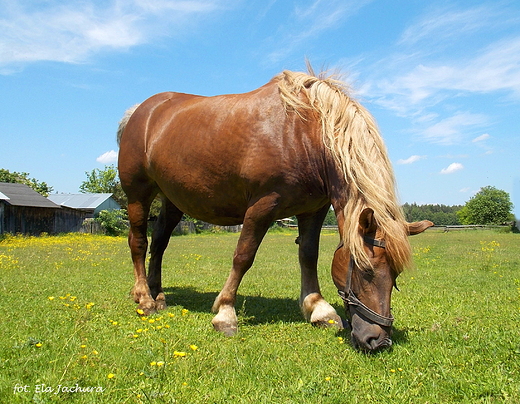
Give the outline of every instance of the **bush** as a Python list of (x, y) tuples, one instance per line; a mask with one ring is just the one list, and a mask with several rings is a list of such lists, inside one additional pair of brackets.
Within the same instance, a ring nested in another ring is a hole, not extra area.
[(126, 210), (122, 209), (120, 210), (101, 210), (95, 219), (96, 223), (97, 222), (103, 227), (107, 235), (114, 236), (118, 236), (124, 234), (128, 229), (128, 219)]

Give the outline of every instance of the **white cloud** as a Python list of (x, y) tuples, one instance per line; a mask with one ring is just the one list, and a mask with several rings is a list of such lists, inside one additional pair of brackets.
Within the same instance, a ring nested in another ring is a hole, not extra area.
[(413, 163), (426, 158), (426, 156), (413, 155), (406, 159), (399, 159), (397, 162), (397, 164), (404, 165)]
[(181, 28), (196, 21), (198, 16), (206, 16), (225, 6), (224, 0), (202, 0), (198, 1), (182, 0), (131, 0), (124, 2), (117, 0), (109, 0), (105, 2), (83, 1), (62, 2), (54, 0), (26, 5), (21, 2), (0, 0), (2, 15), (0, 19), (0, 73), (8, 73), (14, 70), (12, 66), (22, 66), (34, 61), (53, 61), (71, 63), (83, 63), (96, 53), (106, 49), (126, 50), (130, 47), (148, 42), (159, 37), (184, 32)]
[(441, 174), (451, 174), (458, 171), (463, 169), (465, 167), (460, 163), (453, 163), (448, 166), (448, 167), (441, 170), (440, 173)]
[(477, 127), (486, 124), (488, 118), (479, 114), (474, 114), (463, 112), (441, 120), (430, 126), (425, 128), (420, 132), (423, 139), (429, 142), (438, 144), (449, 145), (458, 143), (462, 140), (464, 131), (470, 128)]
[(426, 41), (431, 42), (432, 38), (436, 41), (446, 41), (455, 36), (458, 37), (480, 31), (494, 24), (496, 19), (504, 17), (498, 7), (492, 6), (481, 5), (474, 8), (462, 9), (458, 9), (453, 6), (449, 7), (443, 7), (436, 9), (429, 14), (424, 16), (418, 21), (407, 28), (403, 33), (399, 42), (401, 45), (413, 45), (421, 41)]
[(486, 133), (485, 133), (473, 139), (472, 142), (476, 143), (479, 142), (483, 141), (491, 137), (490, 136), (490, 135)]
[[(475, 132), (481, 130), (491, 122), (493, 110), (482, 104), (476, 105), (472, 96), (490, 95), (516, 103), (520, 97), (520, 35), (517, 27), (520, 17), (517, 9), (510, 10), (505, 3), (464, 7), (432, 5), (427, 13), (403, 30), (401, 37), (386, 55), (365, 55), (364, 59), (351, 66), (359, 73), (358, 80), (363, 98), (413, 123), (415, 138), (432, 143), (446, 145), (456, 144), (475, 137)], [(507, 29), (512, 35), (500, 37)], [(477, 108), (484, 113), (475, 113), (473, 108)]]
[(105, 165), (110, 164), (117, 162), (118, 157), (118, 153), (114, 150), (110, 150), (110, 151), (104, 153), (97, 158), (96, 161)]

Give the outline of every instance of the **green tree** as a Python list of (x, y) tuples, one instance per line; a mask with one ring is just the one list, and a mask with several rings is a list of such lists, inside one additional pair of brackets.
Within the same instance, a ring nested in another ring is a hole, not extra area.
[(24, 172), (20, 173), (16, 172), (11, 172), (5, 169), (0, 169), (0, 182), (9, 183), (17, 183), (24, 184), (30, 187), (37, 192), (46, 197), (53, 191), (53, 187), (49, 186), (47, 183), (38, 181), (34, 178), (29, 178), (29, 174)]
[(128, 229), (128, 219), (127, 215), (126, 210), (123, 209), (119, 210), (101, 210), (94, 220), (101, 224), (105, 231), (107, 235), (114, 236), (118, 236), (124, 234)]
[(484, 187), (468, 201), (462, 209), (457, 212), (458, 217), (462, 224), (471, 225), (479, 224), (484, 225), (491, 224), (498, 225), (514, 219), (512, 212), (513, 206), (508, 193), (491, 186)]
[(90, 172), (86, 172), (87, 180), (82, 182), (79, 188), (80, 192), (85, 193), (112, 193), (114, 199), (118, 202), (121, 207), (126, 208), (128, 203), (126, 196), (121, 186), (116, 167), (113, 165), (109, 165), (102, 169), (95, 169)]
[[(86, 172), (87, 180), (82, 182), (79, 188), (80, 192), (85, 193), (112, 193), (114, 200), (116, 200), (123, 209), (127, 209), (128, 205), (128, 200), (126, 195), (122, 188), (117, 169), (114, 165), (109, 165), (102, 169), (94, 169), (90, 172)], [(152, 203), (150, 211), (150, 217), (158, 217), (161, 207), (161, 202), (158, 196)]]

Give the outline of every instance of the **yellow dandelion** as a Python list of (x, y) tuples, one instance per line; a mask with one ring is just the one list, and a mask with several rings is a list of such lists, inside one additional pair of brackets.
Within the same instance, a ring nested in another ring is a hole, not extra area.
[(181, 313), (182, 313), (183, 316), (187, 315), (189, 312), (189, 310), (187, 309), (182, 309)]
[(115, 374), (111, 373), (110, 372), (107, 376), (108, 379), (112, 379), (115, 378)]
[(87, 345), (84, 344), (80, 345), (80, 348), (86, 348), (86, 346)]
[(186, 352), (178, 351), (174, 351), (173, 353), (174, 357), (183, 357), (187, 356), (187, 353)]
[(165, 365), (166, 364), (162, 361), (158, 361), (157, 363), (157, 367), (161, 367)]
[(145, 314), (143, 310), (141, 309), (137, 309), (136, 312), (140, 315), (144, 315)]
[(331, 377), (325, 377), (325, 381), (329, 382), (331, 379)]
[(152, 361), (151, 363), (150, 361), (150, 366), (156, 366), (157, 364), (157, 362), (156, 361)]
[(390, 369), (391, 374), (392, 373), (395, 373), (397, 371), (394, 369)]
[(172, 313), (168, 313), (168, 315), (171, 319), (172, 318), (176, 316)]
[(193, 345), (193, 344), (189, 346), (191, 350), (195, 351), (199, 348), (198, 347), (197, 345)]
[(43, 344), (39, 342), (34, 345), (39, 348), (42, 347)]
[(53, 296), (49, 296), (48, 299), (49, 300), (51, 301), (55, 299), (55, 297)]
[(152, 324), (156, 321), (154, 319), (150, 319), (147, 321), (151, 324)]
[(87, 355), (83, 355), (81, 358), (81, 359), (86, 360), (88, 358)]
[(137, 334), (133, 334), (132, 338), (133, 336), (133, 338), (137, 338), (140, 336)]
[(99, 354), (97, 350), (93, 350), (92, 353), (94, 355), (98, 355)]
[(328, 321), (329, 324), (335, 324), (338, 322), (334, 321), (336, 320), (330, 319)]

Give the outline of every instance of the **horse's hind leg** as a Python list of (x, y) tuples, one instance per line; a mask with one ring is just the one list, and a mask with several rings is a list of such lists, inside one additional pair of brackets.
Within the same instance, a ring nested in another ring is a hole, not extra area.
[(148, 184), (143, 182), (136, 186), (125, 189), (128, 199), (128, 214), (130, 225), (128, 240), (131, 252), (134, 269), (135, 284), (132, 290), (134, 301), (139, 304), (138, 309), (147, 315), (155, 311), (155, 302), (151, 295), (147, 282), (145, 265), (146, 253), (148, 245), (147, 234), (147, 223), (150, 206), (157, 193), (157, 189), (152, 184)]
[(166, 302), (161, 282), (162, 262), (163, 254), (169, 242), (172, 233), (175, 227), (182, 218), (183, 213), (163, 195), (161, 195), (162, 201), (161, 211), (155, 224), (152, 236), (152, 240), (150, 249), (151, 255), (147, 280), (151, 295), (155, 302), (155, 309), (161, 310), (166, 308)]
[(301, 271), (301, 286), (300, 305), (305, 318), (314, 325), (342, 327), (342, 320), (337, 314), (335, 310), (322, 296), (320, 290), (317, 272), (317, 265), (320, 233), (323, 222), (329, 208), (328, 205), (316, 213), (308, 215), (301, 215), (297, 217), (298, 221), (299, 235), (298, 239), (299, 249), (299, 260)]

